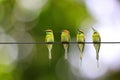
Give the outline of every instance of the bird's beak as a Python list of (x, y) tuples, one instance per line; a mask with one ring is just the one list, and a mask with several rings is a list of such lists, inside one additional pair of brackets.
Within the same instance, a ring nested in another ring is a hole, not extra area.
[(92, 27), (91, 27), (93, 31), (97, 31)]
[(48, 30), (46, 29), (42, 31), (46, 32)]
[(49, 30), (47, 29), (43, 31), (47, 32)]

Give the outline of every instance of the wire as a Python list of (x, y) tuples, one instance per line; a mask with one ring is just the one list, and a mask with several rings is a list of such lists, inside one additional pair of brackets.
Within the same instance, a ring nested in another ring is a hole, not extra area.
[[(49, 43), (45, 42), (0, 42), (0, 44), (60, 44), (65, 43), (63, 44), (67, 43), (66, 44), (68, 43), (71, 44), (78, 44), (78, 43), (78, 42), (48, 42)], [(103, 44), (120, 44), (120, 42), (95, 42), (96, 44), (100, 44), (98, 43)], [(85, 44), (93, 44), (93, 42), (84, 42)], [(83, 42), (80, 42), (79, 43), (80, 44), (83, 44)]]

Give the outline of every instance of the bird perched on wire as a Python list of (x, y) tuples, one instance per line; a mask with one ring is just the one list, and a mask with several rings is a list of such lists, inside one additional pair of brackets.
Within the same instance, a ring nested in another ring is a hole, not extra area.
[(77, 35), (76, 38), (77, 36), (77, 41), (78, 47), (80, 51), (80, 58), (82, 62), (83, 53), (85, 44), (85, 36), (83, 31), (79, 30), (78, 31)]
[(54, 40), (54, 35), (52, 30), (50, 29), (44, 31), (46, 31), (45, 43), (46, 41), (47, 45), (46, 43), (49, 53), (49, 60), (53, 59), (52, 58), (51, 51), (53, 46)]
[(63, 45), (65, 51), (65, 55), (64, 56), (65, 60), (67, 60), (67, 55), (69, 46), (70, 38), (70, 32), (67, 30), (63, 30), (61, 34), (61, 41)]
[(93, 42), (96, 52), (96, 57), (97, 63), (97, 67), (99, 67), (99, 61), (98, 63), (99, 59), (99, 53), (101, 42), (101, 38), (99, 32), (97, 31), (93, 28), (92, 28), (94, 32), (93, 33), (92, 38)]

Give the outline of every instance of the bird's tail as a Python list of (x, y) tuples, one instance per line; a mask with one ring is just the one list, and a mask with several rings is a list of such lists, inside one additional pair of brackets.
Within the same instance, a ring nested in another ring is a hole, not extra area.
[(67, 48), (65, 48), (65, 57), (64, 55), (65, 59), (66, 61), (68, 57), (67, 56)]
[(80, 55), (80, 59), (82, 63), (82, 61), (83, 53), (81, 51)]
[(65, 50), (65, 54), (64, 57), (66, 61), (68, 58), (68, 54), (67, 56), (68, 50), (68, 44), (63, 44)]
[(51, 49), (49, 49), (49, 57), (50, 61), (52, 58), (51, 53)]
[(49, 56), (49, 60), (53, 59), (52, 58), (51, 52), (52, 48), (52, 44), (49, 44), (48, 46)]
[(96, 56), (97, 64), (98, 69), (99, 67), (99, 54), (97, 52)]

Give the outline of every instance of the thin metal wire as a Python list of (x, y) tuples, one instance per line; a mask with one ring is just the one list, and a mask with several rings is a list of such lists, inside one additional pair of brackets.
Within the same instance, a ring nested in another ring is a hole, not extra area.
[[(68, 42), (48, 42), (50, 43), (45, 42), (0, 42), (0, 44), (51, 44), (52, 43), (53, 44), (57, 44), (68, 43)], [(120, 42), (96, 42), (97, 45), (99, 43), (104, 44), (120, 44)], [(70, 45), (71, 44), (78, 44), (78, 42), (74, 42), (69, 42)], [(93, 42), (84, 42), (86, 44), (93, 44)], [(80, 43), (82, 44), (83, 42), (79, 42)]]

